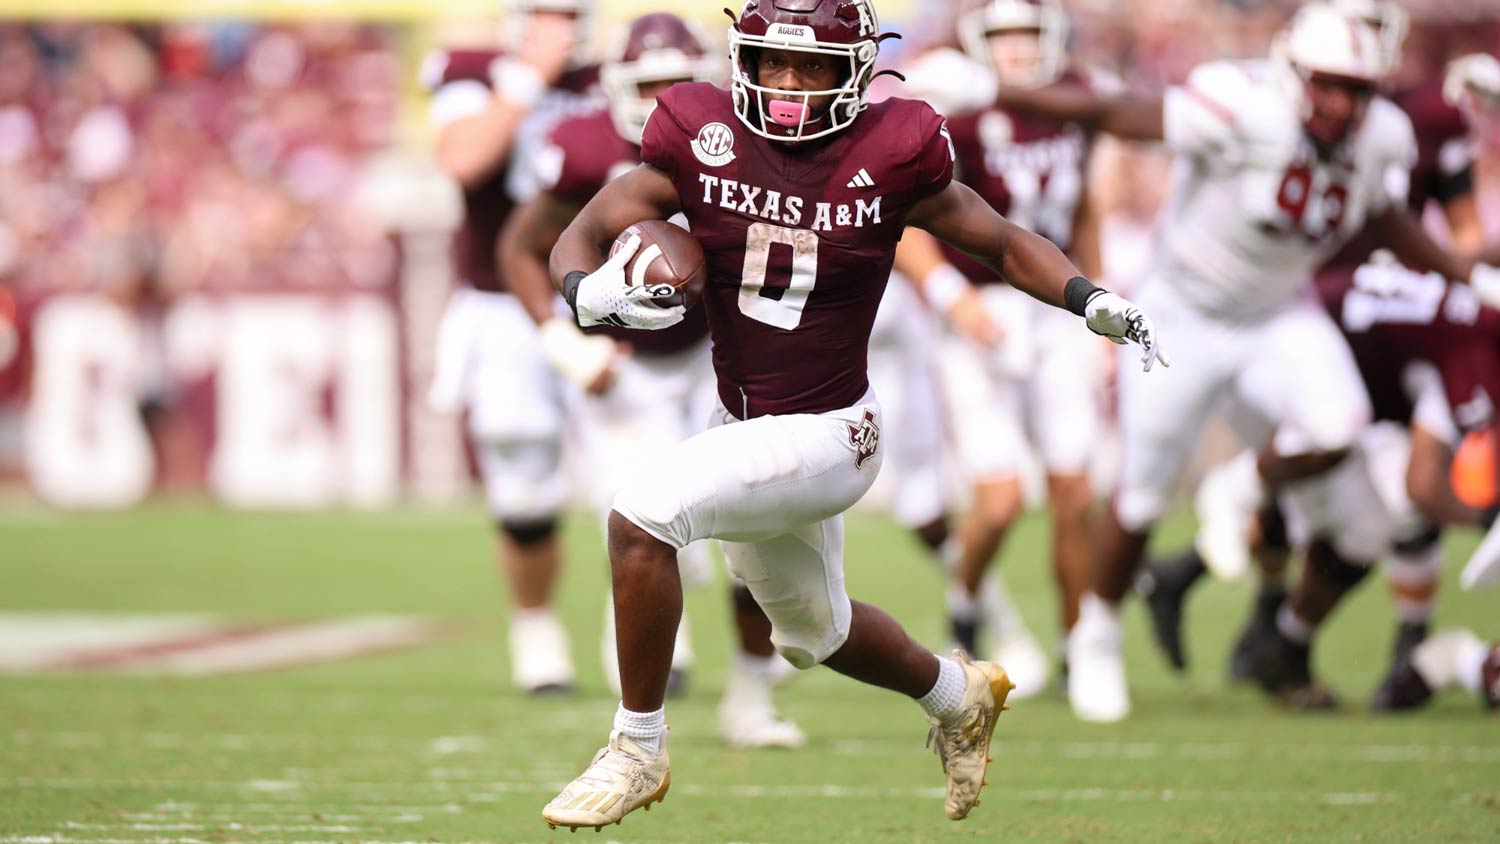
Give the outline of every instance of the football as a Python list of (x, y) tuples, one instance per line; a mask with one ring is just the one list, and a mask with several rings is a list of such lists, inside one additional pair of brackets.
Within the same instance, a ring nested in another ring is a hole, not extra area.
[(628, 227), (617, 237), (611, 248), (611, 256), (633, 236), (640, 236), (641, 244), (625, 267), (625, 277), (630, 285), (646, 285), (656, 291), (651, 301), (665, 307), (681, 304), (689, 308), (696, 306), (701, 299), (706, 282), (706, 261), (701, 247), (693, 236), (681, 227), (664, 220), (646, 220)]

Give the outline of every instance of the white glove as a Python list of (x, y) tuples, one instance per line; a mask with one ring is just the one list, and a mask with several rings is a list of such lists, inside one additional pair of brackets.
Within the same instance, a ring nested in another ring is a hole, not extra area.
[(1470, 92), (1492, 100), (1500, 99), (1500, 59), (1484, 53), (1475, 53), (1458, 58), (1449, 63), (1443, 84), (1443, 97), (1450, 105), (1458, 105), (1463, 99), (1465, 94)]
[(660, 330), (681, 322), (687, 309), (682, 305), (663, 307), (651, 301), (657, 291), (645, 285), (630, 285), (625, 276), (625, 266), (640, 246), (640, 237), (634, 235), (602, 265), (579, 282), (573, 304), (580, 326), (606, 325), (649, 330)]
[(1492, 308), (1500, 308), (1500, 268), (1484, 264), (1476, 264), (1471, 271), (1468, 284), (1480, 302)]
[(1128, 341), (1138, 343), (1142, 348), (1142, 363), (1144, 371), (1149, 371), (1158, 359), (1165, 368), (1171, 365), (1170, 359), (1158, 344), (1151, 321), (1137, 306), (1115, 294), (1101, 290), (1093, 294), (1084, 307), (1087, 328), (1121, 346)]
[(563, 318), (552, 318), (540, 326), (539, 330), (543, 353), (550, 365), (567, 380), (585, 391), (595, 392), (602, 387), (619, 352), (617, 343), (609, 336), (584, 334), (577, 326)]

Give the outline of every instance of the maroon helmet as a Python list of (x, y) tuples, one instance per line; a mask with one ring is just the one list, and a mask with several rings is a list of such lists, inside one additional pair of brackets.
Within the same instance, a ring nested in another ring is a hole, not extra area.
[(635, 144), (640, 145), (645, 125), (655, 105), (655, 98), (641, 96), (641, 85), (654, 82), (677, 81), (709, 81), (718, 62), (710, 54), (710, 43), (699, 27), (673, 14), (654, 13), (641, 16), (619, 30), (601, 69), (601, 84), (608, 99), (612, 121), (620, 135)]
[[(870, 0), (749, 0), (728, 32), (732, 77), (731, 87), (736, 111), (742, 122), (754, 133), (776, 141), (799, 141), (822, 137), (848, 126), (867, 106), (867, 95), (881, 38), (877, 16)], [(837, 88), (799, 92), (803, 102), (785, 101), (785, 92), (758, 84), (754, 61), (756, 52), (763, 47), (824, 54), (848, 62)], [(811, 115), (810, 99), (830, 96), (834, 98), (825, 115)]]

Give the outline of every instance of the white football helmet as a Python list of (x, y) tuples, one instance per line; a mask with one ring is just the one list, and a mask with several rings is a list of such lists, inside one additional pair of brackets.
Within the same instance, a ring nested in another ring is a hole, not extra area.
[(511, 52), (518, 52), (525, 43), (527, 18), (533, 13), (546, 12), (556, 12), (572, 14), (575, 21), (576, 43), (569, 62), (570, 66), (577, 67), (587, 64), (589, 55), (589, 39), (592, 33), (596, 6), (595, 0), (506, 0), (503, 30), (505, 48)]
[(1363, 21), (1374, 30), (1387, 74), (1392, 72), (1400, 61), (1402, 46), (1409, 29), (1410, 20), (1408, 12), (1395, 0), (1331, 0), (1330, 5), (1347, 16)]
[[(1001, 74), (1001, 84), (1014, 86), (1037, 87), (1054, 82), (1063, 70), (1069, 29), (1068, 18), (1057, 0), (987, 0), (980, 5), (960, 15), (957, 24), (958, 35), (965, 51), (972, 60)], [(1038, 42), (1036, 65), (1022, 78), (1004, 78), (1008, 75), (997, 66), (988, 39), (1003, 32), (1034, 32)]]
[[(1307, 135), (1327, 146), (1339, 144), (1355, 130), (1364, 117), (1369, 97), (1373, 95), (1386, 70), (1386, 63), (1380, 52), (1374, 30), (1361, 20), (1346, 16), (1329, 4), (1317, 3), (1303, 7), (1277, 35), (1272, 46), (1272, 62), (1280, 69), (1286, 90), (1298, 110)], [(1353, 90), (1355, 96), (1363, 99), (1347, 114), (1327, 113), (1315, 103), (1314, 79), (1324, 91), (1330, 85)]]
[(640, 145), (646, 124), (656, 104), (655, 97), (641, 96), (641, 85), (655, 82), (711, 81), (718, 63), (711, 55), (710, 43), (700, 27), (671, 13), (653, 13), (641, 16), (617, 31), (601, 69), (601, 85), (609, 101), (610, 113), (617, 132), (628, 141)]
[(1362, 21), (1345, 15), (1329, 4), (1318, 3), (1304, 6), (1277, 35), (1272, 47), (1272, 57), (1304, 82), (1313, 74), (1322, 74), (1375, 84), (1385, 75), (1386, 67), (1373, 29)]

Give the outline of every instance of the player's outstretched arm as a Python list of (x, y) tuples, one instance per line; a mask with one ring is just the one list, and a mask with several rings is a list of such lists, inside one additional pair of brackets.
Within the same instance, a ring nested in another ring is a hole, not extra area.
[(551, 191), (544, 191), (509, 215), (497, 242), (497, 257), (510, 289), (539, 327), (543, 351), (549, 363), (565, 378), (590, 393), (601, 394), (613, 381), (613, 363), (620, 353), (615, 341), (604, 335), (585, 335), (569, 320), (559, 317), (555, 306), (557, 293), (550, 281), (547, 265), (549, 254), (563, 230), (578, 213), (579, 206)]
[(971, 189), (959, 182), (951, 182), (945, 189), (915, 206), (907, 221), (992, 266), (1008, 283), (1055, 307), (1063, 307), (1084, 318), (1090, 329), (1118, 343), (1135, 342), (1143, 348), (1142, 364), (1148, 371), (1158, 358), (1167, 367), (1171, 361), (1160, 350), (1150, 319), (1134, 304), (1087, 281), (1061, 251), (1049, 241), (1006, 220)]
[(625, 265), (639, 246), (639, 238), (633, 238), (611, 257), (607, 254), (615, 238), (632, 224), (649, 219), (666, 219), (681, 209), (675, 185), (664, 173), (648, 164), (642, 164), (605, 185), (562, 232), (552, 250), (549, 263), (552, 282), (572, 308), (581, 326), (609, 324), (646, 329), (661, 329), (680, 322), (686, 309), (680, 305), (666, 308), (650, 303), (648, 288), (629, 286), (624, 274)]
[(1414, 216), (1393, 205), (1371, 219), (1369, 226), (1402, 262), (1417, 269), (1437, 273), (1452, 281), (1468, 284), (1482, 303), (1500, 309), (1500, 269), (1490, 259), (1500, 255), (1481, 254), (1477, 260), (1454, 255), (1433, 241)]
[(511, 291), (520, 301), (534, 321), (541, 325), (553, 316), (556, 290), (551, 281), (548, 269), (549, 257), (562, 232), (578, 214), (579, 206), (549, 191), (542, 191), (535, 198), (519, 207), (508, 217), (497, 242), (497, 258)]
[(996, 103), (1033, 115), (1061, 122), (1071, 122), (1127, 140), (1146, 141), (1160, 141), (1164, 139), (1164, 104), (1162, 98), (1131, 95), (1110, 96), (1097, 93), (1077, 85), (1058, 84), (1037, 88), (1025, 88), (1001, 86)]

